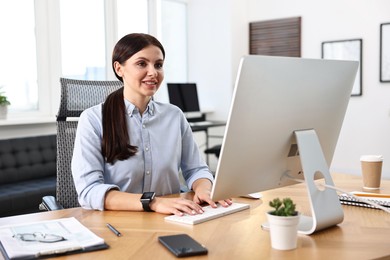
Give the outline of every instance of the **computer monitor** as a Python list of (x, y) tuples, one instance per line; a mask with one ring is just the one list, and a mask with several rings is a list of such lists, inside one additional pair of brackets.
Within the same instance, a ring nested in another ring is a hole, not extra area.
[(198, 99), (197, 87), (195, 83), (167, 83), (169, 100), (171, 104), (173, 104), (179, 107), (182, 111), (186, 113), (189, 112), (200, 112), (199, 100)]
[(304, 179), (309, 192), (309, 198), (312, 208), (312, 217), (302, 217), (299, 229), (300, 233), (307, 234), (340, 223), (343, 219), (343, 213), (336, 192), (330, 189), (319, 190), (313, 179), (324, 178), (326, 184), (333, 185), (329, 169), (347, 107), (358, 68), (358, 62), (352, 61), (328, 60), (250, 55), (243, 57), (240, 63), (231, 105), (211, 196), (213, 201), (281, 187), (298, 183), (285, 176), (287, 173), (294, 178)]

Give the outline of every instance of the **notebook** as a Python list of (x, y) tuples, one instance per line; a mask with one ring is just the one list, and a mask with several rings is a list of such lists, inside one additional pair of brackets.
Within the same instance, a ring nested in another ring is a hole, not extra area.
[(357, 206), (371, 208), (377, 208), (375, 206), (359, 200), (359, 197), (366, 199), (370, 201), (378, 204), (384, 207), (390, 208), (390, 195), (373, 193), (362, 192), (358, 192), (354, 191), (356, 192), (350, 192), (353, 194), (358, 197), (358, 198), (357, 198), (346, 193), (338, 195), (341, 204)]

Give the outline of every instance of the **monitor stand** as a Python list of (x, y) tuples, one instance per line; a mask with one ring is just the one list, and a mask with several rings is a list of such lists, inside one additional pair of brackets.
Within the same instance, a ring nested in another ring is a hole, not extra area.
[[(299, 154), (309, 198), (312, 216), (307, 216), (301, 215), (300, 222), (298, 228), (298, 233), (308, 235), (320, 230), (339, 224), (343, 221), (344, 216), (340, 201), (335, 190), (327, 188), (321, 189), (315, 184), (314, 180), (320, 176), (324, 178), (325, 184), (334, 186), (321, 146), (315, 130), (311, 129), (309, 130), (299, 130), (294, 132), (299, 150)], [(266, 230), (268, 224), (262, 225)]]

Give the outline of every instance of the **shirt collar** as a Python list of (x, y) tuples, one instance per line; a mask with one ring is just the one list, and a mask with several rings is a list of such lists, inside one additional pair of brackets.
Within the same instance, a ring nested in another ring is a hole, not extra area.
[[(135, 112), (136, 113), (139, 113), (139, 111), (137, 107), (129, 101), (126, 99), (124, 99), (125, 103), (125, 109), (127, 113), (129, 116), (133, 116)], [(155, 111), (155, 103), (152, 98), (147, 106), (145, 113), (147, 113), (152, 116), (154, 115)]]

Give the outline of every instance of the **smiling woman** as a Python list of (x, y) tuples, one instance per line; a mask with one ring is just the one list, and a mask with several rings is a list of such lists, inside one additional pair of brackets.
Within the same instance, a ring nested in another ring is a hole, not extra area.
[[(104, 102), (83, 111), (78, 122), (72, 162), (72, 174), (81, 207), (89, 209), (110, 210), (150, 211), (181, 216), (185, 213), (193, 215), (203, 213), (200, 203), (207, 203), (214, 207), (218, 207), (210, 197), (213, 177), (199, 150), (192, 133), (191, 128), (183, 112), (177, 107), (171, 104), (156, 101), (152, 98), (158, 89), (164, 77), (163, 66), (165, 51), (161, 43), (154, 36), (147, 34), (133, 33), (122, 37), (114, 47), (112, 58), (112, 67), (118, 79), (123, 83), (123, 87), (109, 94)], [(164, 198), (160, 196), (180, 193), (180, 177), (182, 175), (188, 187), (195, 192), (192, 200), (173, 198)], [(220, 200), (221, 205), (226, 207), (233, 203), (229, 200)]]

